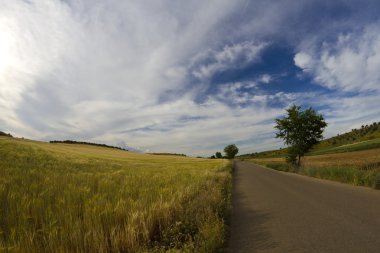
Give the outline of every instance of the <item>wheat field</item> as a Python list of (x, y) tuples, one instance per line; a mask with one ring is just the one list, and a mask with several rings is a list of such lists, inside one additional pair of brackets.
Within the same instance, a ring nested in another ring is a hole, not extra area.
[(230, 209), (231, 173), (231, 165), (227, 160), (189, 158), (174, 156), (157, 156), (84, 145), (52, 144), (5, 137), (0, 137), (0, 252), (155, 252), (217, 252), (222, 249), (225, 239), (226, 226), (225, 221)]

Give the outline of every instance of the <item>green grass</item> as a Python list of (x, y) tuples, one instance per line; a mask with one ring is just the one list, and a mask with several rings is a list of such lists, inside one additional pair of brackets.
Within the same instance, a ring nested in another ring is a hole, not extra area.
[(336, 147), (320, 149), (318, 151), (318, 149), (307, 154), (310, 155), (320, 155), (325, 154), (340, 153), (357, 151), (371, 149), (380, 148), (380, 138), (377, 139), (369, 140), (357, 143), (350, 144)]
[(225, 242), (226, 222), (230, 208), (231, 182), (231, 164), (224, 160), (212, 160), (188, 158), (175, 156), (157, 156), (133, 153), (85, 145), (51, 144), (0, 137), (0, 252), (217, 252), (221, 251)]

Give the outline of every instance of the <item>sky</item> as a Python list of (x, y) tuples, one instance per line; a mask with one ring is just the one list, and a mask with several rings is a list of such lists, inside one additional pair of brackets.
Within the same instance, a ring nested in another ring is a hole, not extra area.
[(294, 103), (305, 108), (312, 107), (324, 116), (328, 124), (323, 136), (328, 137), (380, 120), (380, 7), (379, 0), (233, 0), (190, 0), (186, 1), (158, 0), (0, 0), (0, 130), (11, 133), (16, 136), (45, 141), (70, 139), (115, 145), (143, 152), (171, 152), (197, 156), (209, 156), (233, 143), (237, 145), (241, 154), (273, 149), (284, 146), (281, 140), (275, 138), (274, 119), (285, 116), (285, 109)]

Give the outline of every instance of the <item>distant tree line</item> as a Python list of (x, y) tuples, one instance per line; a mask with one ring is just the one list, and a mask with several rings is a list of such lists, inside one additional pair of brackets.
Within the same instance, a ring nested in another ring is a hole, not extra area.
[(9, 132), (7, 135), (7, 133), (0, 131), (0, 136), (13, 137)]
[(185, 156), (183, 157), (187, 156), (185, 154), (171, 153), (149, 153), (147, 154), (156, 155), (161, 155), (176, 156)]
[(86, 142), (79, 141), (67, 140), (62, 141), (54, 140), (55, 141), (50, 141), (50, 143), (56, 143), (73, 144), (80, 144), (96, 146), (108, 148), (117, 149), (125, 151), (129, 151), (128, 150), (123, 148), (109, 145), (96, 143)]

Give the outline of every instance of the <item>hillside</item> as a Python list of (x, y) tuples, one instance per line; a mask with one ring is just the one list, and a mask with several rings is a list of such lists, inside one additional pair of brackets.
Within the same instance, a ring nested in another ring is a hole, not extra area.
[(314, 150), (320, 150), (320, 149), (336, 147), (344, 145), (356, 143), (374, 139), (380, 138), (380, 122), (375, 122), (370, 125), (362, 125), (361, 128), (357, 129), (353, 129), (349, 132), (341, 134), (339, 134), (336, 136), (327, 139), (322, 141), (317, 145), (315, 146)]
[[(308, 155), (313, 155), (331, 153), (335, 153), (355, 151), (376, 148), (380, 148), (380, 122), (375, 122), (369, 125), (363, 125), (358, 129), (353, 129), (349, 132), (348, 132), (323, 140), (318, 144), (310, 151)], [(273, 150), (240, 155), (239, 158), (266, 158), (284, 157), (286, 154), (287, 148), (283, 148), (278, 150)]]
[(127, 151), (129, 150), (120, 147), (112, 146), (109, 145), (96, 143), (88, 142), (79, 141), (67, 140), (62, 141), (54, 140), (55, 141), (50, 141), (50, 143), (56, 143), (73, 144), (78, 144), (87, 145), (98, 146), (108, 148), (118, 149), (121, 150)]
[(0, 131), (0, 136), (13, 137), (12, 135), (8, 133), (8, 134), (4, 132)]

